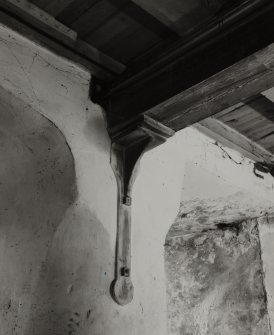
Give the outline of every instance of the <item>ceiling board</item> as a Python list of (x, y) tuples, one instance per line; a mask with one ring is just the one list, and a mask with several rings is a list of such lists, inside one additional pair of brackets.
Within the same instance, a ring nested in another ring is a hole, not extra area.
[(85, 40), (96, 47), (102, 49), (103, 47), (107, 48), (109, 43), (112, 44), (115, 38), (118, 44), (124, 37), (132, 34), (137, 31), (140, 26), (120, 12), (108, 20), (105, 24), (100, 26), (91, 33), (89, 35), (85, 36)]
[(273, 123), (270, 122), (265, 119), (261, 120), (263, 119), (258, 118), (257, 120), (249, 123), (246, 127), (242, 128), (242, 131), (249, 137), (255, 140), (260, 139), (266, 135), (273, 127)]
[[(129, 2), (118, 11), (113, 14), (105, 23), (92, 30), (89, 34), (84, 37), (86, 41), (107, 54), (121, 62), (128, 62), (150, 49), (155, 45), (161, 42), (161, 40), (169, 37), (173, 37), (175, 33), (173, 33), (158, 21), (131, 2)], [(111, 4), (116, 4), (118, 9), (118, 3), (114, 0)]]
[(185, 36), (187, 32), (214, 18), (225, 9), (227, 10), (236, 5), (238, 5), (245, 0), (183, 0), (185, 1), (179, 0), (132, 0), (137, 4), (155, 17), (160, 21), (175, 31), (181, 36)]
[[(260, 141), (272, 147), (272, 142), (274, 115), (274, 105), (262, 96), (246, 102), (243, 97), (255, 95), (270, 85), (272, 74), (262, 55), (260, 65), (256, 54), (255, 61), (251, 58), (243, 63), (248, 65), (248, 79), (246, 76), (247, 70), (239, 61), (272, 43), (271, 30), (274, 14), (274, 7), (270, 0), (95, 0), (31, 0), (38, 10), (45, 13), (53, 19), (58, 18), (53, 24), (54, 34), (45, 31), (46, 36), (50, 35), (55, 41), (59, 37), (59, 43), (86, 57), (88, 49), (94, 64), (92, 68), (101, 78), (108, 78), (102, 84), (95, 81), (94, 86), (103, 92), (96, 102), (107, 97), (110, 108), (107, 113), (115, 120), (133, 117), (140, 113), (147, 113), (177, 130), (241, 100), (245, 104), (236, 110), (226, 111), (220, 116), (223, 122), (253, 139)], [(209, 92), (197, 90), (197, 115), (192, 111), (193, 103), (195, 108), (195, 88), (207, 81), (210, 85)], [(74, 34), (64, 39), (64, 31), (60, 37), (56, 32), (56, 22), (60, 23)], [(34, 26), (41, 32), (41, 18), (35, 20), (27, 20), (26, 25)], [(246, 7), (240, 7), (232, 14), (231, 9), (244, 2)], [(205, 100), (210, 95), (216, 96), (217, 101)], [(0, 2), (23, 1), (30, 5), (26, 0), (0, 0)], [(240, 88), (236, 80), (247, 82)], [(248, 62), (254, 62), (254, 74)], [(234, 65), (235, 70), (229, 72), (229, 67)], [(189, 89), (193, 90), (190, 96), (186, 95)], [(220, 20), (225, 18), (224, 22), (220, 27)], [(265, 80), (260, 80), (262, 71)], [(149, 57), (149, 64), (143, 61)], [(238, 66), (243, 73), (238, 72), (236, 62)], [(225, 71), (216, 79), (221, 70)], [(227, 73), (227, 78), (223, 78), (223, 73)], [(26, 6), (28, 14), (33, 15)], [(48, 20), (43, 25), (49, 26)], [(214, 76), (215, 82), (210, 81)], [(232, 92), (226, 91), (231, 87)], [(252, 19), (248, 16), (252, 12)]]
[[(240, 123), (244, 120), (245, 123), (247, 121), (253, 118), (251, 117), (257, 117), (257, 115), (256, 113), (252, 113), (252, 110), (248, 106), (243, 104), (243, 105), (234, 109), (230, 109), (228, 113), (227, 111), (225, 114), (220, 113), (220, 115), (218, 112), (218, 118), (227, 123)], [(238, 117), (240, 112), (241, 116), (241, 118)]]
[(97, 2), (84, 13), (75, 21), (71, 24), (72, 29), (76, 30), (81, 38), (91, 34), (95, 30), (105, 26), (112, 18), (115, 14), (119, 13), (119, 9), (126, 4), (128, 0), (119, 0), (119, 6), (113, 5), (110, 1), (106, 0), (101, 0)]
[(274, 132), (272, 131), (267, 137), (263, 139), (258, 141), (258, 145), (259, 144), (271, 152), (274, 153)]
[(274, 103), (270, 100), (260, 94), (250, 98), (244, 105), (228, 112), (217, 114), (214, 117), (225, 124), (251, 140), (260, 145), (267, 150), (274, 153), (273, 149), (274, 145)]
[(135, 60), (138, 56), (143, 54), (155, 46), (155, 45), (160, 44), (161, 40), (157, 36), (153, 35), (148, 31), (143, 28), (139, 28), (130, 34), (126, 33), (125, 35), (121, 34), (117, 36), (110, 41), (104, 46), (102, 46), (101, 50), (106, 53), (110, 55), (111, 57), (116, 59), (120, 62), (129, 64)]
[(246, 132), (246, 135), (255, 141), (260, 141), (266, 139), (268, 139), (269, 135), (270, 135), (273, 133), (274, 129), (274, 124), (266, 123), (260, 125), (259, 124), (257, 125), (252, 129)]
[(80, 17), (88, 11), (94, 4), (100, 1), (101, 0), (75, 0), (69, 4), (65, 9), (58, 14), (56, 18), (61, 22), (69, 26), (71, 26), (73, 22), (74, 22)]
[(252, 108), (257, 112), (266, 118), (273, 122), (274, 122), (274, 103), (269, 99), (262, 95), (258, 95), (260, 96), (256, 97), (247, 103)]

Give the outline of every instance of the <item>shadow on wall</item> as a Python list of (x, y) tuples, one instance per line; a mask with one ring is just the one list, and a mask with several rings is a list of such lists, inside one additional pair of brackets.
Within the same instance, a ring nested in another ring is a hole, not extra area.
[(100, 310), (102, 302), (102, 296), (108, 297), (109, 286), (108, 273), (112, 274), (107, 263), (110, 259), (110, 252), (108, 248), (108, 236), (99, 221), (86, 207), (75, 203), (67, 212), (54, 238), (41, 270), (30, 312), (30, 320), (27, 334), (52, 335), (75, 335), (101, 334), (100, 329), (109, 312), (106, 308)]
[[(215, 225), (215, 229), (209, 228), (189, 234), (180, 229), (176, 234), (172, 226), (166, 238), (165, 249), (165, 265), (167, 280), (168, 316), (169, 334), (176, 335), (249, 335), (255, 334), (270, 335), (266, 301), (266, 295), (264, 287), (260, 245), (257, 220), (253, 219), (240, 223)], [(181, 218), (182, 226), (185, 218)]]
[[(77, 202), (77, 191), (73, 156), (63, 134), (47, 119), (7, 94), (7, 99), (0, 101), (0, 264), (1, 271), (0, 284), (0, 334), (35, 335), (96, 334), (92, 327), (96, 314), (96, 298), (108, 291), (109, 283), (106, 278), (107, 271), (112, 272), (110, 261), (109, 239), (100, 222), (90, 210)], [(98, 260), (98, 250), (104, 247)]]

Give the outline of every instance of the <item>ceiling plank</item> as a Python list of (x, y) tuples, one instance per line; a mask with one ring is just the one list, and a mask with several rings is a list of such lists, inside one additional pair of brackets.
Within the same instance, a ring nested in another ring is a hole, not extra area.
[(89, 43), (108, 54), (109, 54), (116, 58), (116, 55), (118, 55), (117, 59), (126, 62), (133, 57), (138, 55), (161, 41), (160, 37), (141, 25), (122, 11), (119, 12), (102, 25), (99, 28), (92, 32), (90, 36), (86, 36), (85, 40)]
[(269, 137), (270, 134), (273, 134), (274, 130), (274, 124), (270, 122), (265, 122), (264, 124), (260, 125), (259, 124), (253, 127), (255, 128), (251, 129), (250, 130), (245, 132), (246, 136), (257, 142), (265, 139)]
[(61, 22), (69, 26), (92, 7), (95, 3), (99, 1), (100, 0), (75, 0), (69, 4), (64, 10), (60, 12), (56, 18)]
[(274, 130), (272, 129), (273, 130), (269, 132), (267, 137), (265, 137), (262, 139), (258, 140), (258, 143), (266, 148), (271, 152), (273, 152), (274, 146)]
[(225, 12), (232, 10), (236, 7), (246, 2), (245, 0), (213, 0), (209, 1), (201, 0), (171, 0), (167, 1), (151, 0), (131, 0), (136, 4), (148, 12), (172, 30), (182, 37), (186, 35), (190, 31), (197, 29), (202, 26), (205, 26), (207, 22), (213, 19), (219, 20), (221, 22), (220, 16)]
[(266, 119), (262, 117), (262, 116), (251, 109), (249, 109), (250, 113), (249, 112), (250, 115), (243, 116), (242, 113), (242, 109), (238, 111), (238, 115), (234, 117), (240, 121), (236, 121), (232, 123), (230, 122), (225, 122), (230, 125), (239, 131), (245, 133), (252, 129), (258, 125), (264, 126), (267, 122), (268, 123)]
[(105, 23), (114, 15), (119, 12), (119, 9), (125, 5), (129, 0), (119, 0), (119, 6), (113, 4), (113, 3), (106, 0), (101, 0), (97, 2), (85, 12), (75, 21), (72, 23), (71, 27), (76, 31), (77, 31), (80, 37), (84, 38), (99, 27)]
[(252, 119), (257, 117), (258, 115), (248, 106), (244, 104), (240, 107), (236, 108), (228, 113), (224, 114), (222, 114), (223, 112), (216, 114), (216, 118), (220, 119), (222, 122), (234, 124), (234, 123), (240, 126), (241, 126), (243, 122), (244, 124)]
[(68, 6), (74, 1), (72, 0), (57, 0), (53, 1), (49, 1), (43, 9), (55, 17), (60, 13)]
[(120, 11), (108, 19), (105, 23), (99, 26), (95, 29), (90, 34), (85, 36), (85, 40), (90, 43), (96, 46), (97, 48), (102, 49), (103, 47), (107, 47), (109, 43), (111, 44), (115, 40), (119, 43), (120, 38), (122, 39), (123, 37), (128, 35), (137, 31), (139, 26), (132, 20), (131, 20)]
[(264, 95), (260, 94), (246, 103), (258, 113), (267, 119), (273, 122), (274, 122), (274, 103), (266, 97)]
[(153, 35), (144, 28), (141, 27), (135, 31), (126, 30), (125, 33), (120, 34), (114, 37), (106, 44), (102, 46), (101, 50), (115, 59), (125, 64), (128, 64), (128, 68), (132, 66), (132, 62), (139, 56), (153, 49), (153, 47), (163, 43), (160, 39)]
[[(120, 9), (123, 13), (136, 22), (140, 23), (139, 24), (147, 29), (152, 32), (159, 37), (163, 39), (170, 38), (174, 38), (179, 36), (167, 27), (160, 21), (148, 12), (131, 1), (127, 1), (129, 2), (125, 6)], [(112, 3), (117, 6), (118, 9), (119, 7), (119, 0), (112, 0)]]

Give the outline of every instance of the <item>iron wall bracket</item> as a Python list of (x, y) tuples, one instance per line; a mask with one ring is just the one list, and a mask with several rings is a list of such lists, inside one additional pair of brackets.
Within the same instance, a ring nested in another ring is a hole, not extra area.
[(174, 131), (147, 116), (143, 115), (133, 120), (113, 129), (109, 130), (112, 141), (111, 161), (111, 165), (116, 177), (118, 188), (118, 207), (117, 230), (116, 248), (115, 269), (115, 278), (111, 286), (111, 293), (114, 300), (120, 305), (125, 305), (131, 302), (133, 298), (134, 290), (131, 278), (131, 219), (132, 187), (135, 180), (140, 159), (145, 152), (165, 142), (166, 139), (174, 135)]

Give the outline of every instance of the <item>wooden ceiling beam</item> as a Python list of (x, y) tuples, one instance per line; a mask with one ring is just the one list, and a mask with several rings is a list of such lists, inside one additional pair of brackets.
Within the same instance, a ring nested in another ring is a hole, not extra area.
[[(107, 112), (109, 128), (127, 120), (132, 119), (141, 114), (145, 114), (151, 117), (176, 131), (208, 117), (267, 89), (274, 85), (274, 76), (272, 68), (274, 64), (274, 27), (274, 2), (270, 0), (254, 0), (246, 7), (227, 16), (222, 23), (209, 27), (207, 31), (203, 32), (166, 53), (165, 58), (159, 60), (156, 64), (140, 73), (122, 79), (110, 88), (102, 89), (100, 82), (95, 83), (91, 95), (93, 99), (103, 105)], [(100, 87), (102, 94), (97, 94), (96, 87)]]
[(274, 43), (269, 46), (240, 61), (211, 77), (156, 106), (147, 111), (146, 114), (156, 119), (175, 130), (180, 130), (194, 123), (198, 122), (223, 110), (262, 92), (274, 86)]

